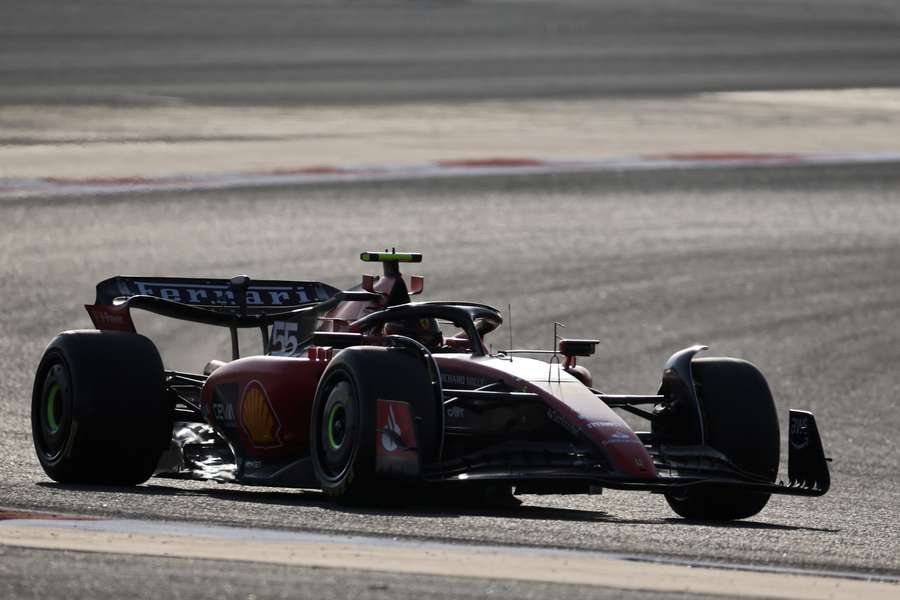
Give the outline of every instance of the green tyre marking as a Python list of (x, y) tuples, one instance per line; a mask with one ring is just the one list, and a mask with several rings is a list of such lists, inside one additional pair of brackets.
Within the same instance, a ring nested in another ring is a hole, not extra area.
[(341, 408), (341, 404), (336, 404), (331, 409), (328, 416), (327, 430), (328, 434), (328, 441), (331, 449), (336, 450), (341, 446), (335, 441), (334, 434), (334, 427), (335, 417), (339, 408)]
[(55, 413), (54, 415), (55, 410), (56, 398), (60, 389), (59, 383), (53, 383), (50, 388), (47, 399), (46, 410), (46, 417), (47, 423), (50, 433), (54, 434), (59, 431), (59, 424), (56, 420)]

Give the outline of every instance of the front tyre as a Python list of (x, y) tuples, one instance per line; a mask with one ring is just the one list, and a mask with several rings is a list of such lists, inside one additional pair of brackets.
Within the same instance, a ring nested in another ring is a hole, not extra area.
[(339, 352), (326, 369), (318, 385), (312, 409), (310, 428), (310, 443), (313, 468), (320, 486), (326, 495), (346, 503), (385, 502), (392, 503), (401, 498), (404, 486), (416, 478), (413, 474), (395, 477), (389, 482), (376, 480), (376, 439), (383, 443), (383, 433), (376, 438), (376, 408), (378, 400), (390, 400), (408, 403), (413, 411), (417, 454), (422, 463), (428, 464), (437, 459), (442, 432), (441, 415), (441, 397), (436, 397), (427, 369), (421, 357), (405, 349), (378, 347), (352, 347)]
[[(699, 358), (692, 361), (692, 370), (704, 420), (706, 444), (720, 451), (741, 469), (771, 483), (776, 480), (780, 453), (780, 437), (777, 415), (773, 399), (765, 378), (755, 366), (746, 361), (728, 358)], [(747, 518), (758, 514), (767, 504), (771, 494), (731, 488), (704, 487), (688, 490), (680, 494), (666, 494), (667, 502), (678, 515), (691, 520), (723, 521)]]
[(49, 477), (61, 483), (83, 483), (129, 485), (145, 482), (153, 473), (160, 456), (170, 441), (174, 404), (166, 392), (163, 366), (157, 350), (149, 339), (134, 333), (85, 330), (60, 333), (46, 348), (38, 367), (33, 388), (31, 418), (34, 447), (40, 464)]

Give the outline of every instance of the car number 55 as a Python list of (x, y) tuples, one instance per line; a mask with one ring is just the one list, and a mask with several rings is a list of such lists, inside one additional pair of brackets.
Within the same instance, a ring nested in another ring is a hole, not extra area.
[(276, 321), (272, 324), (270, 354), (283, 356), (293, 354), (297, 349), (299, 345), (299, 341), (297, 335), (299, 324), (285, 321)]

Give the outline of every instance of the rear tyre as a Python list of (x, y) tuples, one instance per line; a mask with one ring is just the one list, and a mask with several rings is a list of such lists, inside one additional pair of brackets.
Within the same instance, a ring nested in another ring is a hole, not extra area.
[(428, 462), (435, 459), (441, 434), (439, 422), (438, 400), (434, 399), (426, 370), (420, 358), (406, 350), (377, 347), (356, 347), (341, 351), (330, 363), (318, 385), (311, 415), (310, 434), (311, 452), (314, 472), (325, 495), (346, 503), (394, 502), (401, 496), (402, 482), (387, 485), (376, 481), (376, 404), (379, 399), (409, 402), (415, 416), (417, 451), (421, 461)]
[(121, 485), (131, 485), (144, 482), (152, 475), (163, 451), (170, 441), (174, 404), (166, 392), (163, 367), (158, 351), (150, 340), (135, 333), (84, 330), (60, 333), (46, 348), (38, 367), (33, 388), (31, 418), (34, 447), (40, 464), (49, 477), (58, 482)]
[[(692, 361), (692, 370), (704, 419), (707, 445), (719, 450), (743, 470), (774, 483), (777, 475), (780, 452), (780, 437), (776, 409), (767, 383), (761, 372), (749, 362), (730, 358), (700, 358)], [(706, 487), (688, 490), (681, 494), (667, 494), (666, 499), (672, 509), (682, 517), (695, 520), (718, 521), (741, 519), (758, 514), (766, 505), (770, 497), (769, 493), (749, 492), (732, 488)]]

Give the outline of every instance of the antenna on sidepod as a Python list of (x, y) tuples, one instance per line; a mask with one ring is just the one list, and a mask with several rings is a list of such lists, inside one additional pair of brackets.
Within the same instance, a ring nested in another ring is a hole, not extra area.
[[(511, 350), (514, 348), (513, 343), (512, 317), (511, 302), (508, 306), (508, 322), (509, 344), (509, 349)], [(512, 362), (512, 356), (510, 353), (509, 357)]]
[(560, 337), (558, 334), (558, 327), (566, 327), (563, 323), (554, 321), (553, 354), (549, 362), (548, 383), (552, 380), (553, 363), (557, 365), (558, 384), (561, 382), (561, 376), (559, 371), (560, 367), (560, 360), (557, 353), (558, 341)]

